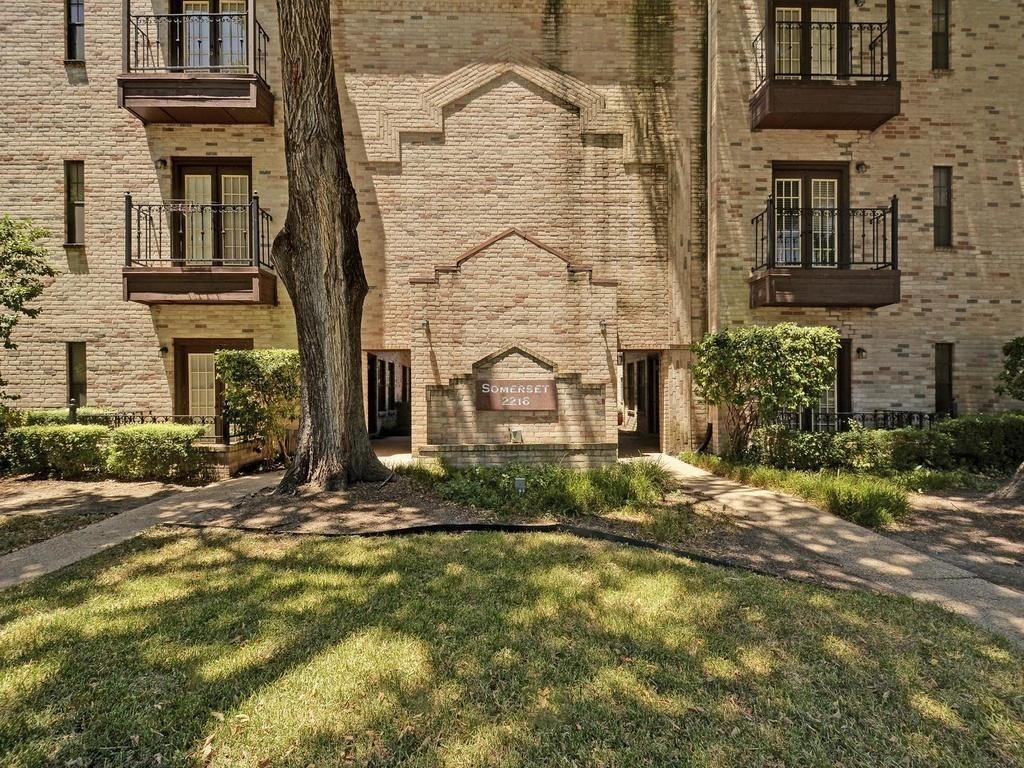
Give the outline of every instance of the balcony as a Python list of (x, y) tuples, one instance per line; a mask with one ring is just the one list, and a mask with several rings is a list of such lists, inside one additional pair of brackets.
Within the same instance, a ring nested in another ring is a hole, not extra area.
[(277, 281), (271, 261), (270, 215), (259, 206), (259, 198), (255, 194), (247, 204), (197, 204), (185, 201), (156, 204), (137, 204), (129, 194), (125, 198), (125, 265), (123, 269), (124, 300), (147, 304), (254, 304), (271, 305), (277, 303)]
[(255, 17), (251, 4), (247, 12), (221, 13), (132, 14), (129, 0), (123, 0), (123, 72), (118, 77), (118, 104), (146, 123), (239, 124), (273, 124), (274, 99), (266, 80), (269, 37)]
[(898, 260), (898, 199), (894, 196), (888, 208), (777, 208), (771, 197), (765, 210), (752, 220), (755, 246), (755, 264), (749, 279), (751, 307), (876, 308), (899, 303), (901, 299), (901, 277)]
[(757, 66), (757, 83), (750, 101), (751, 126), (756, 129), (875, 130), (901, 112), (901, 84), (897, 79), (895, 14), (890, 10), (888, 22), (848, 22), (780, 21), (766, 26), (754, 41), (754, 55)]

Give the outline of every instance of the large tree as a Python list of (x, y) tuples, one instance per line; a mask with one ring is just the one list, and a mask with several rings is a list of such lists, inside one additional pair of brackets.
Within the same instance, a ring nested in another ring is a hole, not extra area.
[(386, 470), (372, 451), (366, 426), (362, 393), (361, 321), (368, 288), (357, 237), (359, 214), (357, 199), (346, 161), (342, 119), (332, 50), (330, 0), (277, 0), (280, 33), (285, 149), (288, 177), (289, 205), (284, 226), (273, 243), (274, 262), (294, 306), (302, 375), (301, 409), (297, 453), (278, 490), (290, 493), (303, 486), (311, 491), (340, 489), (352, 482), (384, 478)]

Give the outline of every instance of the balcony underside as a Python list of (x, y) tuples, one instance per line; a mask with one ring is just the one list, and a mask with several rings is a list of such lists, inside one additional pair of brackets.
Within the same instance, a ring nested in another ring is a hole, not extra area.
[(777, 268), (756, 270), (749, 279), (751, 307), (862, 308), (876, 308), (899, 303), (901, 299), (901, 274), (898, 270), (886, 269), (873, 270)]
[(899, 82), (871, 82), (773, 79), (763, 84), (750, 100), (751, 126), (756, 129), (874, 130), (901, 113), (901, 86)]
[(222, 305), (229, 304), (247, 304), (272, 305), (277, 303), (277, 279), (274, 273), (266, 269), (251, 267), (147, 267), (133, 266), (123, 268), (123, 285), (124, 299), (149, 305), (164, 304)]
[(118, 80), (119, 104), (145, 123), (244, 124), (274, 124), (274, 98), (267, 84), (260, 77), (250, 74), (202, 73), (134, 73), (119, 75)]

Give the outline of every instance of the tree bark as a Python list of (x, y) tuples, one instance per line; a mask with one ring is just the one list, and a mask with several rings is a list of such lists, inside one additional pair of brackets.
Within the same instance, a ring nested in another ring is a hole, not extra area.
[(996, 499), (1007, 500), (1024, 500), (1024, 463), (1022, 463), (1013, 478), (1004, 486), (991, 496)]
[(368, 288), (359, 247), (357, 228), (360, 219), (357, 199), (346, 161), (342, 120), (333, 58), (329, 0), (277, 0), (281, 50), (285, 151), (288, 176), (289, 207), (285, 224), (273, 243), (274, 264), (294, 306), (302, 377), (302, 393), (297, 452), (278, 492), (337, 490), (357, 481), (382, 479), (387, 473), (371, 448), (364, 413), (362, 391), (361, 321)]

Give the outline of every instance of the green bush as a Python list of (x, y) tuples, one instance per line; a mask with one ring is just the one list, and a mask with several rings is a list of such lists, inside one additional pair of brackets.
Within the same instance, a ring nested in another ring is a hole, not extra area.
[(1005, 413), (990, 415), (975, 415), (941, 421), (928, 429), (866, 430), (856, 427), (847, 432), (796, 432), (777, 425), (760, 428), (753, 434), (746, 460), (750, 463), (783, 469), (802, 470), (828, 469), (883, 474), (912, 471), (921, 468), (943, 471), (964, 471), (984, 474), (1012, 472), (1024, 459), (1024, 413)]
[[(635, 461), (587, 470), (581, 470), (555, 465), (510, 465), (502, 467), (479, 467), (464, 469), (444, 469), (436, 471), (421, 467), (415, 467), (404, 471), (431, 487), (443, 497), (456, 502), (493, 510), (505, 515), (599, 515), (625, 506), (651, 504), (659, 501), (671, 484), (671, 475), (654, 461)], [(520, 495), (515, 489), (516, 477), (526, 478), (526, 492)]]
[(1018, 400), (1024, 400), (1024, 335), (1010, 341), (1003, 347), (1004, 361), (1004, 366), (998, 377), (997, 393)]
[(20, 412), (7, 406), (0, 402), (0, 473), (7, 472), (10, 468), (10, 462), (9, 431), (17, 427), (23, 426), (23, 419)]
[[(27, 426), (64, 425), (69, 423), (69, 411), (66, 407), (58, 409), (27, 409), (21, 412), (24, 423)], [(77, 410), (76, 423), (81, 424), (97, 424), (105, 426), (110, 426), (116, 413), (114, 410), (94, 407), (82, 407)]]
[(908, 513), (910, 508), (906, 491), (899, 484), (885, 478), (849, 473), (823, 471), (817, 472), (787, 470), (736, 463), (714, 456), (690, 453), (685, 455), (684, 459), (719, 475), (745, 484), (795, 495), (815, 504), (837, 516), (867, 527), (881, 527), (892, 523)]
[(130, 480), (173, 480), (190, 481), (206, 479), (210, 472), (210, 453), (196, 443), (205, 433), (204, 427), (172, 424), (147, 424), (120, 427), (112, 431), (106, 465), (109, 474), (119, 479)]
[(771, 423), (780, 411), (800, 409), (812, 405), (835, 380), (836, 353), (840, 345), (839, 335), (834, 329), (823, 327), (800, 327), (790, 322), (772, 326), (748, 325), (710, 334), (694, 345), (693, 381), (699, 395), (706, 402), (719, 408), (724, 417), (727, 454), (740, 457), (746, 453), (751, 435), (757, 427)]
[(287, 458), (287, 436), (290, 425), (299, 418), (301, 387), (299, 354), (296, 350), (278, 349), (259, 350), (221, 350), (216, 353), (216, 368), (224, 386), (224, 399), (233, 434), (242, 439), (256, 441), (259, 447), (272, 446)]
[(12, 469), (18, 472), (61, 478), (75, 478), (101, 474), (105, 466), (106, 446), (110, 433), (109, 428), (99, 425), (64, 425), (27, 426), (14, 428), (9, 434), (9, 453)]

